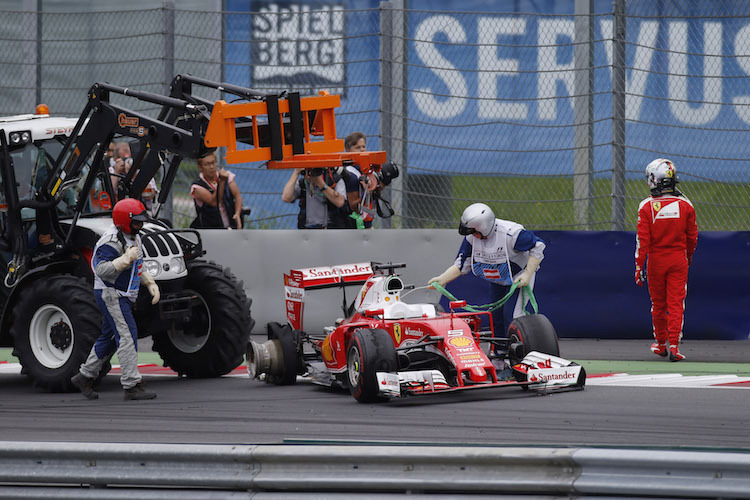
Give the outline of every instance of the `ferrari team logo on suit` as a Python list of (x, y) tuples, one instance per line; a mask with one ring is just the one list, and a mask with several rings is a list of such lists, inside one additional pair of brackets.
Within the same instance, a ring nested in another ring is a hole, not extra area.
[(659, 212), (659, 211), (661, 208), (661, 202), (655, 201), (657, 202), (653, 202), (652, 205), (654, 212)]
[(679, 202), (675, 201), (664, 206), (655, 216), (655, 220), (664, 219), (676, 219), (680, 218), (680, 206)]

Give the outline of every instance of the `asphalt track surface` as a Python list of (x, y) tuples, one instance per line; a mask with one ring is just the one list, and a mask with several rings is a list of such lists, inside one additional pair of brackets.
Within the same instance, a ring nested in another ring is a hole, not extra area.
[[(422, 398), (413, 398), (374, 405), (359, 404), (348, 394), (305, 383), (280, 388), (255, 381), (240, 373), (217, 379), (187, 379), (169, 375), (144, 375), (147, 385), (159, 395), (152, 401), (123, 401), (118, 376), (110, 375), (103, 382), (100, 399), (89, 402), (79, 394), (50, 394), (34, 391), (24, 375), (9, 373), (0, 374), (0, 439), (8, 441), (36, 441), (252, 444), (292, 442), (424, 442), (517, 445), (590, 445), (722, 448), (750, 450), (748, 402), (750, 390), (723, 388), (685, 388), (588, 386), (584, 391), (556, 393), (543, 396), (513, 388)], [(561, 355), (569, 359), (580, 359), (653, 361), (646, 341), (562, 340)], [(747, 363), (750, 358), (750, 341), (724, 342), (686, 342), (683, 349), (689, 360), (710, 363)], [(677, 371), (681, 363), (671, 363)]]

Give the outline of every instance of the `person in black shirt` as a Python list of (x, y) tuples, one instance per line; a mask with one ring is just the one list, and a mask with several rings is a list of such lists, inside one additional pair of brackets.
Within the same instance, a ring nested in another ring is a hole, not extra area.
[(197, 216), (190, 226), (194, 228), (219, 228), (242, 229), (242, 197), (235, 180), (235, 174), (223, 168), (219, 169), (216, 155), (212, 152), (196, 160), (201, 174), (193, 182), (190, 193), (193, 199)]

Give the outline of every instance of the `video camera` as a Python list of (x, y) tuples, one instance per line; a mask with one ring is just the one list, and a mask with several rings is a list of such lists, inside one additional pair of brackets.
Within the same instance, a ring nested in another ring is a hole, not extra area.
[(316, 177), (320, 176), (324, 174), (324, 169), (322, 168), (312, 168), (310, 169), (302, 170), (301, 175), (306, 175), (309, 173), (310, 177)]
[[(373, 175), (378, 183), (386, 187), (392, 182), (392, 180), (398, 177), (400, 173), (398, 167), (392, 162), (388, 162), (383, 164), (379, 170), (373, 169)], [(362, 175), (359, 180), (362, 182), (367, 182), (367, 176)]]

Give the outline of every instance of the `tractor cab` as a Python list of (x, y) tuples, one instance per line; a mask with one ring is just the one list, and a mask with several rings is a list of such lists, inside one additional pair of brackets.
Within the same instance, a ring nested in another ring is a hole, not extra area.
[[(0, 155), (0, 179), (2, 186), (0, 193), (0, 202), (4, 210), (14, 210), (14, 203), (40, 199), (43, 188), (53, 173), (55, 163), (76, 124), (77, 118), (50, 117), (46, 105), (38, 105), (36, 114), (28, 114), (5, 117), (0, 117), (0, 130), (2, 130), (2, 151)], [(103, 189), (101, 182), (95, 182), (89, 192), (82, 193), (81, 188), (89, 169), (85, 168), (77, 178), (65, 179), (64, 188), (56, 207), (59, 216), (69, 216), (73, 214), (80, 195), (90, 198), (84, 206), (84, 212), (100, 212), (111, 208), (111, 204), (101, 202)], [(23, 205), (19, 212), (24, 223), (35, 220), (36, 209)], [(14, 177), (16, 190), (13, 186), (10, 177)]]

